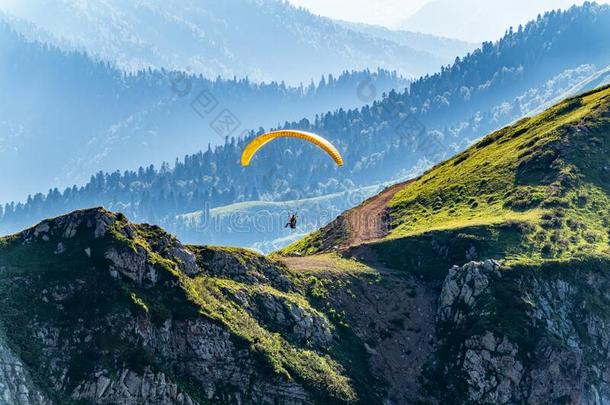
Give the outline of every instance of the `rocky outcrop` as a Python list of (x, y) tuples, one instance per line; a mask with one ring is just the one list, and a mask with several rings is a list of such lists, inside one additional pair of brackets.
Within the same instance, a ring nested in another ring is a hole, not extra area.
[(34, 227), (23, 232), (23, 243), (30, 243), (35, 240), (49, 241), (51, 237), (58, 237), (66, 239), (74, 238), (81, 226), (91, 230), (94, 238), (99, 239), (105, 236), (109, 228), (116, 220), (116, 214), (112, 213), (101, 208), (90, 210), (81, 210), (75, 211), (67, 215), (50, 220), (46, 220)]
[(606, 305), (610, 297), (607, 292), (610, 285), (606, 274), (595, 269), (585, 272), (581, 272), (573, 277), (568, 276), (545, 278), (539, 276), (530, 278), (527, 298), (534, 301), (529, 314), (534, 322), (542, 326), (545, 332), (536, 348), (535, 356), (538, 360), (528, 376), (532, 388), (528, 398), (531, 403), (543, 404), (549, 396), (569, 398), (572, 402), (599, 404), (610, 403), (610, 323)]
[(485, 291), (489, 285), (492, 276), (500, 277), (499, 268), (499, 264), (495, 261), (490, 260), (483, 262), (471, 262), (462, 267), (456, 266), (452, 267), (444, 281), (439, 300), (438, 318), (440, 322), (445, 322), (449, 321), (455, 324), (461, 324), (469, 313), (470, 309), (474, 306), (476, 301)]
[[(266, 327), (272, 332), (289, 330), (298, 343), (290, 352), (295, 358), (300, 347), (327, 350), (333, 342), (332, 327), (326, 317), (314, 309), (302, 297), (294, 298), (269, 284), (292, 291), (296, 288), (278, 265), (258, 255), (237, 250), (212, 256), (213, 264), (207, 262), (205, 269), (200, 266), (197, 254), (157, 227), (132, 225), (122, 216), (94, 208), (47, 221), (11, 239), (9, 246), (34, 250), (38, 255), (19, 255), (17, 261), (0, 262), (1, 316), (11, 344), (27, 348), (28, 354), (26, 363), (0, 340), (0, 403), (20, 404), (45, 404), (81, 401), (104, 404), (199, 404), (203, 403), (300, 405), (312, 403), (312, 389), (286, 372), (280, 372), (267, 360), (270, 342), (258, 344), (256, 352), (238, 331), (244, 330), (219, 320), (220, 312), (202, 316), (201, 309), (190, 301), (197, 298), (196, 291), (186, 292), (187, 288), (195, 289), (198, 282), (188, 280), (196, 277), (213, 282), (214, 274), (223, 274), (243, 286), (252, 319), (230, 319), (234, 322), (248, 321), (248, 328)], [(236, 305), (220, 290), (206, 290), (205, 294), (215, 294), (216, 305)], [(38, 389), (34, 381), (44, 381), (44, 389)], [(308, 354), (307, 361), (318, 361)]]
[(148, 404), (163, 404), (192, 405), (196, 403), (163, 373), (155, 373), (146, 369), (141, 375), (127, 369), (123, 369), (110, 375), (108, 371), (100, 371), (89, 381), (83, 382), (74, 390), (71, 396), (73, 400), (86, 401), (103, 404), (109, 404), (118, 403), (127, 405)]
[(285, 291), (291, 289), (292, 283), (286, 272), (279, 263), (259, 255), (250, 252), (246, 252), (237, 256), (234, 249), (214, 247), (199, 247), (191, 247), (196, 253), (198, 260), (199, 267), (205, 272), (216, 277), (226, 277), (234, 280), (251, 284), (270, 284), (276, 288)]
[(518, 272), (511, 269), (502, 269), (499, 263), (490, 260), (483, 262), (471, 262), (461, 267), (455, 266), (449, 272), (444, 282), (440, 296), (437, 317), (439, 332), (442, 337), (438, 353), (449, 353), (450, 357), (443, 358), (444, 376), (453, 375), (453, 380), (444, 388), (451, 393), (459, 383), (466, 387), (465, 401), (476, 403), (520, 403), (541, 404), (561, 402), (598, 404), (610, 402), (609, 390), (610, 322), (606, 315), (588, 308), (587, 300), (598, 295), (607, 296), (601, 289), (608, 285), (608, 278), (592, 271), (585, 280), (572, 279), (553, 272)]
[(169, 250), (169, 257), (175, 262), (176, 262), (180, 270), (187, 275), (192, 276), (201, 272), (201, 270), (196, 262), (196, 256), (192, 252), (188, 250), (180, 244), (174, 244)]
[(34, 382), (27, 368), (8, 346), (2, 334), (0, 334), (0, 404), (29, 405), (50, 405), (52, 403), (44, 393), (37, 386)]
[(265, 292), (261, 292), (253, 297), (255, 302), (247, 305), (255, 314), (259, 314), (262, 319), (268, 320), (268, 325), (272, 328), (274, 324), (278, 330), (293, 336), (300, 341), (305, 344), (312, 347), (329, 349), (333, 339), (332, 326), (325, 316), (310, 307), (300, 305), (284, 296), (279, 296)]
[(111, 247), (104, 253), (104, 258), (109, 260), (112, 264), (107, 269), (114, 278), (118, 278), (119, 275), (139, 284), (147, 283), (153, 286), (157, 281), (157, 270), (149, 262), (148, 253), (142, 246), (136, 246), (135, 251), (126, 247), (119, 248)]
[(523, 364), (516, 356), (518, 350), (517, 346), (505, 337), (501, 338), (495, 336), (490, 331), (481, 336), (474, 336), (468, 339), (465, 344), (465, 350), (462, 368), (466, 374), (468, 386), (468, 399), (480, 403), (506, 403), (510, 401), (523, 376)]

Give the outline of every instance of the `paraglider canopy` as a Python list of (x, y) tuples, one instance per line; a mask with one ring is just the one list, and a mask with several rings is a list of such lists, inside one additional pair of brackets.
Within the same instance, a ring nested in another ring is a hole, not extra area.
[(242, 153), (241, 160), (241, 166), (248, 166), (251, 160), (258, 150), (271, 141), (277, 138), (283, 137), (287, 137), (303, 139), (316, 145), (325, 151), (339, 166), (343, 166), (343, 160), (338, 150), (328, 141), (319, 135), (308, 132), (296, 130), (281, 130), (277, 131), (269, 132), (254, 138), (246, 147)]

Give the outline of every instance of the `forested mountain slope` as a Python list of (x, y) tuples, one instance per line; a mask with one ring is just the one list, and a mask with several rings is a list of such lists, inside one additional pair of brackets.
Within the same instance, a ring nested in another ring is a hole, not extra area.
[(432, 53), (446, 59), (450, 63), (458, 56), (464, 55), (478, 47), (479, 42), (466, 42), (450, 38), (441, 37), (423, 33), (409, 31), (389, 29), (381, 26), (343, 21), (337, 21), (337, 23), (354, 30), (376, 37), (382, 38), (408, 47), (423, 52)]
[[(577, 87), (584, 90), (604, 82), (590, 78), (608, 77), (598, 73), (610, 65), (610, 43), (604, 39), (610, 35), (610, 7), (588, 3), (565, 12), (551, 12), (515, 31), (510, 31), (498, 43), (484, 43), (482, 47), (436, 74), (419, 78), (404, 92), (394, 91), (382, 100), (359, 109), (328, 112), (313, 119), (287, 123), (283, 127), (299, 128), (319, 133), (334, 142), (343, 154), (346, 165), (338, 170), (323, 153), (307, 144), (283, 140), (267, 145), (248, 168), (239, 167), (239, 156), (247, 139), (230, 139), (225, 145), (185, 157), (173, 167), (96, 174), (85, 187), (74, 187), (64, 191), (52, 190), (48, 196), (39, 193), (25, 203), (6, 206), (1, 226), (5, 231), (18, 229), (43, 217), (85, 206), (101, 205), (123, 211), (135, 219), (159, 223), (180, 234), (192, 233), (178, 215), (194, 211), (206, 216), (209, 209), (237, 202), (256, 200), (294, 200), (350, 190), (406, 177), (429, 164), (450, 156), (466, 147), (486, 133), (527, 115)], [(263, 238), (277, 238), (280, 231), (259, 234), (250, 229), (254, 241)], [(227, 236), (215, 242), (231, 244), (234, 240), (232, 229), (220, 229)], [(209, 228), (201, 227), (193, 230), (201, 236), (196, 241), (205, 241)]]
[[(319, 111), (332, 110), (341, 106), (362, 106), (393, 88), (405, 88), (407, 81), (387, 71), (344, 72), (341, 76), (326, 76), (300, 87), (289, 87), (281, 82), (255, 84), (247, 79), (207, 80), (198, 75), (157, 70), (148, 70), (127, 74), (102, 62), (96, 62), (85, 54), (63, 51), (52, 46), (28, 41), (5, 24), (0, 23), (0, 85), (2, 89), (0, 100), (0, 171), (16, 174), (0, 178), (0, 201), (21, 199), (37, 190), (85, 183), (91, 174), (101, 170), (129, 169), (173, 160), (178, 156), (225, 142), (226, 137), (242, 135), (251, 129), (274, 125), (289, 120), (315, 116)], [(374, 86), (374, 91), (358, 91), (363, 86)]]

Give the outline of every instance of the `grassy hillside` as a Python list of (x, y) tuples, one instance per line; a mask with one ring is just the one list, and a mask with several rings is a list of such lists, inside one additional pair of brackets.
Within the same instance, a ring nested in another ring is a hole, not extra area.
[[(537, 116), (525, 119), (489, 135), (462, 153), (436, 166), (396, 193), (386, 208), (391, 226), (387, 236), (370, 244), (382, 260), (399, 268), (413, 268), (413, 263), (426, 256), (424, 268), (446, 270), (450, 265), (479, 257), (503, 258), (509, 263), (539, 263), (546, 260), (565, 260), (583, 254), (609, 254), (607, 229), (610, 210), (610, 167), (608, 160), (610, 149), (610, 86), (565, 100)], [(286, 249), (283, 253), (315, 253), (332, 245), (332, 241), (321, 241), (330, 234), (328, 230), (318, 232)], [(347, 229), (335, 239), (346, 238), (350, 231), (343, 216), (329, 227)]]
[(600, 222), (608, 208), (609, 174), (606, 165), (610, 148), (610, 87), (605, 89), (569, 99), (539, 115), (522, 121), (488, 136), (466, 151), (439, 165), (397, 194), (388, 207), (393, 227), (389, 238), (400, 238), (432, 231), (521, 221), (528, 224), (534, 237), (529, 243), (547, 242), (552, 245), (548, 252), (551, 257), (588, 250), (607, 251), (607, 237), (604, 224)]

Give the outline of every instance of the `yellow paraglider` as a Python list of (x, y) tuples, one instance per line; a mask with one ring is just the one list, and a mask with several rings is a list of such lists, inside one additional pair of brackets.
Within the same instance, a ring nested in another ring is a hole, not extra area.
[(284, 137), (299, 138), (310, 142), (316, 145), (325, 151), (339, 166), (343, 166), (343, 159), (339, 152), (330, 142), (318, 135), (304, 131), (294, 130), (280, 130), (266, 133), (257, 137), (249, 143), (243, 151), (241, 158), (241, 166), (249, 166), (251, 160), (258, 150), (271, 141), (277, 138)]

